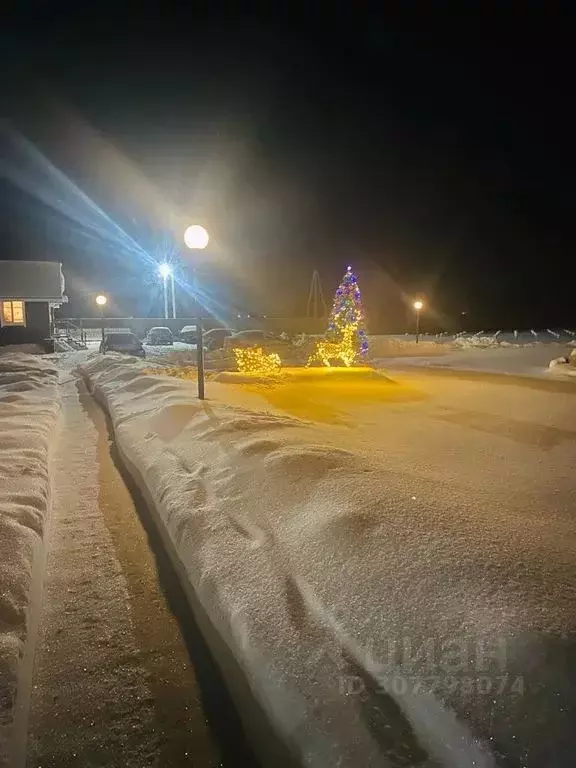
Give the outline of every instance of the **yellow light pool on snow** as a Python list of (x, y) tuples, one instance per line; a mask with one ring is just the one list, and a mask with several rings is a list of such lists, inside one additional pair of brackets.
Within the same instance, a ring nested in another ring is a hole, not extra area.
[(275, 375), (280, 372), (281, 364), (281, 358), (277, 353), (265, 354), (262, 348), (258, 347), (256, 348), (234, 348), (233, 352), (239, 372), (266, 376)]
[(107, 302), (107, 297), (103, 295), (97, 295), (95, 299), (96, 303), (100, 306), (104, 306)]
[(209, 242), (209, 236), (207, 230), (203, 227), (199, 225), (191, 225), (184, 231), (184, 242), (188, 248), (201, 250), (206, 248)]
[(416, 311), (419, 311), (423, 309), (424, 305), (422, 301), (421, 300), (417, 300), (413, 302), (413, 306)]

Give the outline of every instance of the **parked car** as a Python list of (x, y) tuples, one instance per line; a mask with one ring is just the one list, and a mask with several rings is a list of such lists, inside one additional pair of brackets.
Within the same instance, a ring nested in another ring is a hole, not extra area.
[(260, 330), (245, 330), (233, 334), (225, 338), (223, 346), (226, 351), (236, 347), (262, 347), (267, 351), (276, 351), (280, 352), (291, 346), (290, 342), (277, 335)]
[(261, 330), (246, 330), (233, 333), (224, 340), (224, 349), (230, 349), (235, 347), (256, 346), (260, 346), (265, 343), (266, 337), (266, 333)]
[(235, 332), (231, 330), (223, 328), (216, 328), (207, 331), (203, 334), (204, 348), (208, 351), (223, 349), (226, 338), (230, 337)]
[(153, 345), (173, 345), (173, 334), (169, 327), (153, 327), (148, 332), (145, 341), (146, 344)]
[(115, 332), (106, 334), (100, 345), (100, 352), (104, 354), (107, 352), (117, 352), (141, 357), (145, 357), (145, 351), (141, 341), (132, 332)]
[(180, 341), (191, 344), (196, 344), (197, 340), (197, 329), (195, 325), (187, 325), (182, 328), (179, 335)]

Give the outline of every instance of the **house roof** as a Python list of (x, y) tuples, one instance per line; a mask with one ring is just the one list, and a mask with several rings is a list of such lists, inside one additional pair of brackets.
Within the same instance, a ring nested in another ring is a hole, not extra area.
[(46, 301), (64, 303), (68, 298), (64, 295), (65, 283), (61, 267), (61, 263), (44, 261), (0, 261), (0, 299), (19, 299), (29, 301)]

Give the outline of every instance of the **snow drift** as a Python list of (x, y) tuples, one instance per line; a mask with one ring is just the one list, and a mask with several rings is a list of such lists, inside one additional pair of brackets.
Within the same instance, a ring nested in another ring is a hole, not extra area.
[(569, 355), (563, 355), (552, 359), (549, 363), (549, 368), (551, 372), (569, 377), (576, 377), (576, 350), (572, 350)]
[[(171, 545), (173, 554), (219, 637), (223, 638), (246, 678), (254, 701), (265, 713), (278, 739), (289, 747), (303, 766), (464, 765), (493, 766), (492, 757), (471, 735), (465, 726), (429, 692), (404, 685), (394, 687), (394, 668), (382, 669), (383, 643), (398, 629), (396, 613), (406, 591), (417, 589), (411, 569), (395, 584), (397, 548), (406, 542), (405, 515), (414, 514), (414, 504), (404, 492), (383, 482), (381, 467), (352, 452), (328, 446), (315, 426), (297, 419), (195, 400), (190, 382), (143, 374), (141, 362), (109, 355), (80, 366), (94, 393), (110, 412), (120, 453), (142, 487)], [(413, 536), (405, 562), (416, 562), (422, 555), (422, 542)], [(249, 703), (239, 701), (240, 713), (248, 719)], [(362, 691), (349, 689), (350, 680), (362, 682)], [(424, 632), (418, 615), (409, 619)], [(451, 638), (452, 629), (449, 620), (444, 631)]]
[(58, 413), (57, 372), (53, 364), (39, 357), (20, 353), (6, 353), (0, 357), (0, 765), (5, 757), (8, 729), (12, 721), (18, 668), (26, 635), (27, 613), (34, 557), (38, 542), (43, 536), (49, 498), (48, 457), (50, 443)]

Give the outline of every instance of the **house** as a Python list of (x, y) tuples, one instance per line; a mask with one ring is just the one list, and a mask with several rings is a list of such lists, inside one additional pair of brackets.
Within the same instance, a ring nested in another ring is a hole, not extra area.
[(69, 300), (64, 293), (65, 283), (61, 263), (42, 261), (15, 261), (0, 261), (0, 328), (17, 327), (30, 329), (45, 338), (51, 335), (53, 323), (53, 310)]

